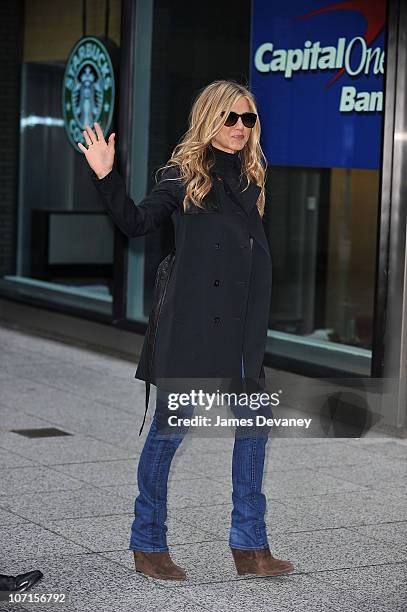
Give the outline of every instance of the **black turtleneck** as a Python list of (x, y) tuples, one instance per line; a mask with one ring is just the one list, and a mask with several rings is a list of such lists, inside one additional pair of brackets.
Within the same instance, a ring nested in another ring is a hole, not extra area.
[(239, 180), (241, 168), (241, 161), (238, 152), (230, 153), (222, 150), (210, 144), (209, 147), (215, 159), (215, 163), (211, 170), (213, 170), (222, 176), (235, 188), (239, 188)]

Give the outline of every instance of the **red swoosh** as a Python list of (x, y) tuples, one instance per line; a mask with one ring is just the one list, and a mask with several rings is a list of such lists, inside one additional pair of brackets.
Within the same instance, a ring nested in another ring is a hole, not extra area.
[[(330, 5), (304, 14), (295, 18), (300, 21), (319, 14), (339, 10), (349, 10), (358, 12), (364, 16), (366, 20), (366, 27), (363, 38), (369, 46), (378, 36), (382, 31), (385, 25), (386, 13), (385, 0), (348, 0), (343, 2), (338, 2)], [(328, 88), (345, 73), (345, 68), (341, 68), (331, 79), (325, 87)]]

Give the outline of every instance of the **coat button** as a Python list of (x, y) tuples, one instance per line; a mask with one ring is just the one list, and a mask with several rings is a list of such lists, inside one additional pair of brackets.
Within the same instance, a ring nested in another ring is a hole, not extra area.
[(219, 286), (220, 282), (217, 278), (214, 282), (214, 286), (217, 286), (215, 287)]
[(215, 249), (219, 249), (220, 248), (220, 244), (218, 243), (214, 243), (214, 247)]
[(245, 249), (249, 248), (247, 244), (243, 244), (242, 243), (241, 248), (247, 248)]
[(214, 320), (213, 320), (215, 324), (219, 324), (220, 322), (220, 317), (214, 317)]

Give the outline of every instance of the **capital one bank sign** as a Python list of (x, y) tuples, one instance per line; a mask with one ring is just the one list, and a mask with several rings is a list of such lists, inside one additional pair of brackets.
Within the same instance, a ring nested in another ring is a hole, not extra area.
[(337, 3), (294, 0), (279, 6), (264, 0), (253, 0), (251, 86), (257, 100), (262, 123), (262, 145), (270, 165), (286, 165), (367, 168), (379, 168), (380, 160), (383, 99), (385, 1), (379, 0)]

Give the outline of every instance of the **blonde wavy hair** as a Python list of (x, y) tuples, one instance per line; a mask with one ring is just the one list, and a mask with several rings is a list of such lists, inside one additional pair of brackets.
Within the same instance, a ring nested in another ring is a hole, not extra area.
[[(224, 117), (220, 116), (223, 110), (227, 116), (235, 102), (242, 96), (246, 97), (251, 112), (258, 114), (255, 98), (248, 88), (233, 80), (217, 80), (204, 87), (195, 98), (189, 116), (189, 128), (175, 147), (170, 158), (166, 164), (158, 169), (156, 174), (170, 167), (177, 167), (179, 171), (179, 176), (186, 187), (185, 196), (183, 200), (183, 207), (185, 212), (188, 201), (201, 208), (205, 208), (202, 201), (209, 192), (212, 185), (210, 170), (214, 162), (213, 158), (208, 149), (212, 138), (220, 131), (224, 124)], [(265, 169), (267, 161), (259, 142), (261, 131), (259, 117), (251, 130), (249, 138), (243, 149), (237, 153), (241, 161), (241, 178), (245, 177), (247, 181), (246, 190), (251, 181), (262, 187), (256, 203), (260, 216), (264, 215), (265, 193)]]

